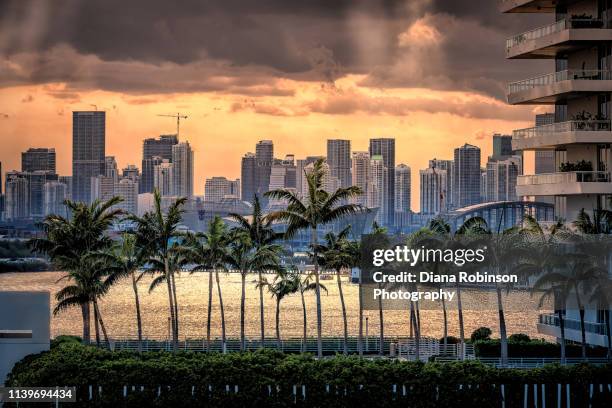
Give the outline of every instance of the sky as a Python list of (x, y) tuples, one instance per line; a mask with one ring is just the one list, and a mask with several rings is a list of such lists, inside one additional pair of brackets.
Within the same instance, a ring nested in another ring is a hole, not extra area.
[(492, 149), (491, 134), (532, 126), (535, 114), (551, 110), (540, 106), (511, 107), (505, 104), (504, 84), (553, 70), (550, 62), (504, 59), (506, 37), (547, 23), (551, 16), (499, 14), (497, 1), (483, 0), (241, 0), (185, 0), (178, 2), (163, 0), (53, 0), (3, 0), (0, 4), (0, 159), (4, 171), (20, 168), (20, 153), (30, 147), (56, 147), (59, 174), (71, 174), (71, 111), (100, 109), (107, 111), (107, 155), (114, 155), (120, 167), (141, 162), (143, 138), (175, 132), (176, 121), (159, 115), (179, 112), (189, 117), (181, 123), (181, 140), (188, 140), (195, 151), (195, 193), (203, 194), (205, 178), (215, 176), (240, 177), (240, 158), (262, 139), (274, 140), (275, 157), (325, 154), (327, 138), (351, 139), (353, 151), (366, 151), (370, 137), (395, 137), (396, 161), (412, 168), (412, 208), (418, 211), (418, 169), (426, 168), (429, 158), (452, 158), (454, 148), (467, 142), (482, 147), (483, 164)]

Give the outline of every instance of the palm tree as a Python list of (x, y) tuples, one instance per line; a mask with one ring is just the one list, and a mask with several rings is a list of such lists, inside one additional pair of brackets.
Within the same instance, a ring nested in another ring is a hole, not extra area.
[(353, 263), (354, 257), (354, 253), (356, 249), (354, 244), (348, 240), (348, 237), (351, 227), (347, 226), (337, 235), (332, 232), (325, 234), (325, 243), (319, 246), (318, 251), (321, 255), (320, 262), (325, 268), (336, 272), (337, 282), (339, 293), (343, 322), (343, 353), (348, 355), (348, 327), (345, 301), (342, 286), (341, 272), (346, 269), (350, 269)]
[[(304, 278), (300, 278), (299, 285), (299, 292), (301, 297), (301, 301), (303, 314), (303, 337), (302, 352), (307, 352), (307, 315), (305, 299), (304, 292), (315, 290), (316, 284), (312, 281), (313, 277), (313, 273), (307, 273)], [(319, 284), (320, 288), (324, 290), (327, 294), (327, 288), (323, 284)]]
[(280, 259), (278, 255), (282, 249), (279, 245), (271, 244), (255, 247), (250, 237), (241, 229), (233, 229), (228, 252), (226, 256), (226, 261), (230, 267), (240, 271), (241, 277), (240, 327), (241, 351), (246, 350), (245, 325), (246, 278), (249, 272), (256, 271), (261, 274), (265, 270), (275, 270), (279, 268)]
[(612, 233), (612, 211), (602, 209), (593, 211), (593, 216), (592, 220), (590, 216), (583, 207), (579, 212), (576, 219), (573, 223), (577, 230), (583, 234), (608, 234)]
[(275, 325), (277, 346), (278, 350), (282, 349), (280, 330), (280, 309), (281, 301), (288, 295), (298, 292), (300, 289), (300, 279), (299, 272), (292, 270), (285, 270), (279, 269), (273, 281), (269, 283), (265, 280), (257, 285), (264, 285), (275, 299), (276, 303)]
[(210, 352), (211, 340), (211, 328), (212, 308), (213, 286), (213, 273), (215, 275), (219, 296), (222, 327), (222, 349), (225, 350), (225, 317), (222, 297), (218, 273), (218, 269), (225, 269), (225, 264), (227, 253), (227, 246), (229, 239), (226, 226), (221, 218), (216, 216), (209, 223), (207, 232), (189, 236), (186, 242), (182, 247), (181, 250), (185, 256), (191, 263), (195, 264), (191, 272), (200, 271), (208, 271), (208, 300), (206, 332), (206, 349)]
[(94, 270), (98, 265), (91, 257), (92, 253), (105, 250), (111, 246), (112, 242), (106, 233), (122, 212), (114, 206), (121, 202), (121, 198), (115, 197), (105, 202), (95, 201), (90, 205), (83, 203), (68, 200), (64, 202), (70, 213), (70, 219), (57, 215), (48, 215), (40, 225), (45, 237), (30, 240), (29, 244), (34, 251), (47, 254), (56, 266), (67, 272), (65, 278), (74, 283), (66, 287), (56, 294), (57, 305), (54, 312), (58, 313), (70, 307), (76, 306), (80, 307), (83, 321), (83, 338), (84, 342), (90, 342), (90, 305), (94, 304), (94, 309), (97, 313), (96, 325), (101, 320), (96, 300), (105, 293), (108, 288), (102, 280), (104, 276), (101, 270)]
[[(264, 216), (261, 207), (260, 201), (258, 195), (256, 194), (253, 201), (253, 212), (249, 218), (243, 216), (239, 214), (231, 213), (230, 216), (238, 225), (237, 229), (239, 229), (249, 236), (253, 246), (257, 249), (263, 246), (271, 244), (282, 237), (282, 234), (276, 233), (272, 227), (272, 220), (268, 217)], [(260, 330), (261, 347), (264, 347), (265, 339), (264, 299), (262, 285), (258, 285), (259, 289)], [(257, 271), (259, 280), (261, 283), (263, 270), (260, 269)]]
[(145, 248), (147, 255), (146, 263), (157, 265), (157, 272), (161, 273), (167, 286), (168, 296), (168, 302), (172, 333), (173, 347), (175, 352), (178, 348), (179, 326), (178, 306), (176, 299), (176, 288), (174, 278), (174, 273), (169, 264), (171, 255), (170, 251), (175, 241), (181, 236), (178, 227), (182, 219), (183, 207), (187, 200), (183, 197), (175, 200), (170, 204), (164, 215), (161, 204), (161, 196), (158, 190), (154, 191), (154, 210), (146, 213), (141, 217), (132, 215), (127, 218), (136, 225), (137, 246)]
[(319, 284), (319, 271), (317, 247), (318, 243), (318, 227), (362, 211), (362, 207), (355, 204), (341, 204), (362, 193), (359, 187), (354, 186), (338, 189), (331, 193), (326, 191), (323, 184), (326, 173), (324, 166), (324, 159), (319, 159), (314, 165), (312, 171), (305, 172), (307, 191), (306, 195), (302, 200), (293, 190), (281, 189), (268, 192), (266, 196), (276, 199), (287, 201), (287, 209), (270, 214), (269, 219), (273, 221), (277, 220), (287, 222), (287, 228), (284, 235), (288, 238), (296, 234), (301, 229), (310, 229), (310, 242), (313, 254), (317, 316), (317, 354), (320, 359), (323, 355), (322, 344), (322, 323), (321, 300)]
[(137, 240), (135, 235), (131, 233), (124, 233), (120, 244), (102, 253), (98, 254), (99, 257), (107, 262), (112, 278), (116, 280), (120, 278), (126, 277), (130, 278), (134, 294), (138, 342), (138, 353), (142, 352), (142, 321), (140, 304), (138, 288), (138, 284), (144, 274), (137, 274), (138, 269), (144, 266), (144, 262), (146, 258), (145, 248), (141, 248), (137, 246)]

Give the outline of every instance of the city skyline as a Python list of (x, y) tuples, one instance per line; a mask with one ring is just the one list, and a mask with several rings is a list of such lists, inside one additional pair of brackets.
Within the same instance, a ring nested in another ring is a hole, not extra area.
[[(147, 157), (151, 156), (151, 142), (158, 143), (161, 139), (174, 137), (174, 141), (168, 146), (171, 155), (172, 146), (175, 144), (183, 144), (182, 138), (176, 139), (175, 135), (167, 134), (161, 134), (155, 137), (148, 137), (141, 141), (140, 154), (140, 162), (120, 162), (116, 160), (117, 152), (109, 151), (105, 151), (106, 171), (108, 177), (109, 171), (116, 172), (120, 177), (123, 171), (128, 170), (128, 166), (132, 167), (135, 166), (140, 171), (139, 193), (149, 192), (141, 190), (143, 181), (142, 170), (144, 164), (143, 155)], [(399, 159), (396, 152), (395, 159), (395, 166), (406, 165), (412, 170), (410, 173), (410, 183), (411, 209), (414, 213), (421, 211), (421, 198), (420, 181), (419, 171), (428, 168), (431, 160), (444, 161), (452, 162), (454, 148), (449, 148), (449, 154), (446, 155), (439, 152), (429, 159), (424, 160), (427, 164), (420, 168), (415, 168), (408, 163)], [(251, 148), (247, 148), (238, 161), (235, 166), (234, 172), (230, 171), (227, 173), (206, 175), (201, 181), (194, 176), (193, 181), (193, 196), (205, 197), (205, 186), (207, 180), (217, 177), (224, 177), (230, 180), (239, 180), (243, 192), (244, 190), (244, 184), (241, 179), (242, 162), (246, 156), (256, 149)], [(307, 164), (313, 161), (308, 158), (326, 157), (325, 153), (331, 143), (337, 142), (338, 139), (326, 139), (323, 143), (321, 155), (316, 152), (310, 151), (302, 157), (291, 153), (277, 152), (276, 142), (271, 140), (273, 148), (273, 157), (275, 161), (283, 161), (280, 157), (291, 156), (295, 157), (296, 163), (299, 171), (299, 161), (306, 159)], [(482, 142), (477, 146), (482, 150), (481, 166), (484, 170), (487, 164), (485, 152), (490, 151), (492, 155), (494, 151), (493, 141), (495, 136), (500, 136), (496, 133), (484, 138), (478, 142)], [(4, 161), (0, 161), (3, 173), (2, 178), (2, 183), (5, 183), (5, 174), (14, 171), (19, 172), (23, 170), (21, 165), (14, 169), (9, 169), (6, 165)], [(35, 149), (40, 149), (44, 150), (48, 149), (54, 153), (58, 150), (56, 147), (48, 147), (30, 146), (20, 154), (21, 161), (23, 161), (23, 155)], [(70, 172), (62, 172), (62, 157), (57, 157), (57, 174), (61, 178), (66, 176), (71, 177)], [(352, 143), (347, 143), (350, 147), (350, 157), (355, 153), (360, 153), (363, 151), (357, 147), (356, 149)], [(381, 138), (371, 138), (366, 140), (366, 145), (363, 150), (367, 153), (370, 144), (372, 140), (381, 140)], [(200, 164), (197, 156), (193, 162), (193, 167), (197, 169)], [(389, 200), (395, 200), (395, 194), (387, 195)], [(257, 145), (268, 142), (268, 140), (258, 140)], [(109, 160), (111, 160), (114, 170), (109, 170)], [(389, 221), (391, 221), (393, 214), (387, 214)], [(397, 147), (397, 138), (390, 137), (386, 139), (395, 139)], [(163, 160), (171, 164), (172, 161), (170, 156), (170, 160)], [(235, 178), (230, 174), (238, 174)], [(392, 207), (395, 204), (389, 203)], [(160, 160), (159, 164), (163, 164)], [(349, 172), (353, 171), (349, 168)]]

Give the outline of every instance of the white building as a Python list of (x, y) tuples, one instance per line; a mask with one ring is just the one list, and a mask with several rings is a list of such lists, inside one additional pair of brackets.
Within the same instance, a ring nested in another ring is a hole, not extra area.
[(173, 194), (180, 197), (193, 198), (193, 184), (194, 180), (193, 176), (194, 170), (194, 154), (188, 142), (183, 142), (172, 146), (173, 181)]
[(387, 185), (386, 180), (386, 176), (387, 172), (382, 155), (373, 155), (370, 159), (370, 178), (367, 190), (367, 208), (379, 208), (375, 218), (376, 222), (382, 225), (386, 222), (387, 218), (385, 202)]
[(128, 213), (134, 214), (138, 214), (138, 182), (129, 178), (123, 178), (114, 184), (114, 195), (119, 197), (124, 200), (115, 207), (117, 207)]
[(240, 179), (230, 180), (224, 177), (213, 177), (206, 179), (205, 185), (205, 201), (219, 202), (226, 198), (239, 198), (240, 192)]
[(169, 162), (166, 158), (161, 163), (154, 166), (153, 171), (153, 187), (163, 196), (174, 196), (174, 164)]
[(56, 181), (51, 181), (44, 184), (44, 201), (45, 215), (56, 214), (56, 215), (65, 216), (67, 215), (67, 209), (63, 202), (68, 198), (68, 187), (66, 184)]
[(360, 188), (363, 193), (354, 199), (354, 203), (366, 206), (367, 202), (368, 187), (371, 178), (370, 157), (369, 152), (365, 151), (358, 151), (352, 153), (352, 185)]
[(435, 168), (436, 167), (430, 167), (419, 172), (420, 180), (420, 213), (428, 215), (436, 215), (445, 210), (444, 205), (444, 192), (447, 182), (447, 171)]

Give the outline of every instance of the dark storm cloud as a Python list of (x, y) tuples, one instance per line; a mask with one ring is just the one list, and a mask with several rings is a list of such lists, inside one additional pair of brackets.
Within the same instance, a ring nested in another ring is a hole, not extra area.
[[(455, 90), (470, 90), (501, 97), (504, 81), (532, 72), (537, 65), (509, 63), (504, 60), (504, 38), (538, 24), (530, 17), (501, 15), (497, 9), (497, 1), (467, 0), (240, 0), (185, 0), (180, 2), (163, 0), (55, 0), (4, 0), (0, 7), (0, 85), (31, 83), (64, 82), (74, 89), (95, 88), (132, 93), (155, 93), (208, 91), (241, 93), (247, 95), (292, 95), (292, 91), (278, 87), (275, 80), (283, 78), (332, 82), (343, 75), (353, 73), (369, 75), (363, 83), (380, 87), (418, 86)], [(441, 34), (441, 40), (427, 49), (414, 44), (400, 44), (398, 38), (419, 20), (431, 25)]]

